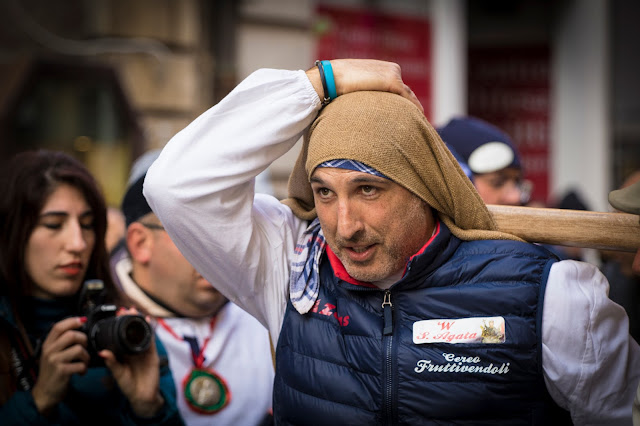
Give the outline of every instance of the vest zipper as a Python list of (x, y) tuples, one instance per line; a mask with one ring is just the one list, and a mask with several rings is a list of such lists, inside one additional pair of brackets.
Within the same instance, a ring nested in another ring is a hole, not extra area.
[(387, 290), (384, 295), (384, 299), (382, 305), (384, 316), (384, 324), (383, 335), (387, 336), (392, 334), (393, 330), (392, 308), (393, 306), (391, 302), (391, 293)]
[(385, 424), (392, 424), (393, 394), (393, 365), (392, 358), (393, 336), (393, 319), (392, 310), (393, 306), (391, 302), (391, 294), (389, 290), (385, 290), (384, 297), (382, 305), (384, 318), (383, 339), (385, 362), (385, 375), (383, 417), (388, 420)]

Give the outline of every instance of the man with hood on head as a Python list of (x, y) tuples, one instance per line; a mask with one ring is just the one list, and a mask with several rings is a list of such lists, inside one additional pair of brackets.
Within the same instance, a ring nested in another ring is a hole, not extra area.
[[(145, 197), (183, 253), (205, 277), (216, 275), (222, 292), (269, 328), (276, 351), (276, 376), (274, 384), (274, 419), (276, 424), (470, 424), (619, 423), (631, 422), (630, 406), (640, 379), (640, 348), (629, 336), (625, 311), (606, 297), (608, 283), (595, 267), (579, 262), (559, 260), (544, 249), (499, 230), (476, 190), (426, 118), (413, 92), (402, 81), (398, 65), (377, 60), (322, 60), (307, 71), (259, 70), (252, 74), (219, 103), (174, 137), (148, 172), (144, 186)], [(289, 198), (281, 202), (268, 195), (254, 194), (254, 177), (294, 146), (303, 135), (304, 143), (289, 180)]]

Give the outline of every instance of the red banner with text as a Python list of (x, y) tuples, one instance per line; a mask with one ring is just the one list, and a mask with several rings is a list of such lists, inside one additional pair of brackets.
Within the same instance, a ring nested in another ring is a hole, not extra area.
[(499, 127), (509, 134), (516, 145), (521, 155), (525, 177), (533, 182), (532, 200), (544, 203), (548, 202), (549, 162), (549, 150), (550, 84), (549, 80), (550, 64), (550, 53), (548, 48), (543, 46), (494, 47), (474, 47), (469, 49), (468, 78), (469, 114), (483, 119)]
[(432, 101), (431, 86), (431, 74), (432, 62), (430, 25), (428, 20), (424, 18), (409, 17), (369, 11), (361, 9), (353, 9), (323, 5), (319, 5), (316, 10), (315, 32), (317, 36), (316, 59), (367, 58), (396, 62), (401, 66), (404, 83), (410, 86), (424, 107), (426, 117), (430, 118)]

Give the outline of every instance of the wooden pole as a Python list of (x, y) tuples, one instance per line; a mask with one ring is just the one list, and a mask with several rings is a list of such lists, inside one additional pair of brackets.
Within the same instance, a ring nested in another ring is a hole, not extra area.
[(557, 245), (620, 251), (634, 252), (640, 249), (640, 216), (623, 213), (613, 213), (558, 209), (523, 207), (496, 205), (487, 205), (500, 230), (518, 236), (527, 241)]

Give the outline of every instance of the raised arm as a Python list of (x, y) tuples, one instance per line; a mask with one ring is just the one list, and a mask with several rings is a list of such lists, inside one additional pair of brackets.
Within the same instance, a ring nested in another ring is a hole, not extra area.
[[(272, 331), (279, 328), (279, 318), (272, 311), (282, 312), (288, 296), (289, 264), (298, 236), (307, 225), (292, 215), (291, 211), (272, 197), (254, 194), (253, 179), (276, 159), (292, 148), (315, 118), (321, 107), (321, 98), (324, 94), (318, 70), (315, 66), (306, 71), (260, 70), (252, 74), (219, 103), (198, 118), (169, 142), (148, 173), (145, 182), (144, 194), (176, 244), (197, 270), (233, 301), (255, 316)], [(410, 99), (420, 107), (415, 94), (401, 81), (400, 68), (396, 64), (372, 60), (347, 60), (331, 61), (338, 95), (359, 90), (392, 91)]]
[(231, 300), (244, 308), (266, 325), (271, 321), (265, 317), (266, 308), (262, 301), (267, 298), (274, 303), (284, 304), (288, 270), (286, 252), (292, 249), (299, 224), (287, 208), (271, 197), (260, 196), (254, 208), (253, 179), (272, 162), (290, 149), (313, 120), (320, 107), (319, 97), (303, 71), (259, 70), (246, 79), (218, 104), (206, 112), (170, 140), (146, 175), (144, 191), (151, 207), (158, 216), (176, 245), (195, 268)]

